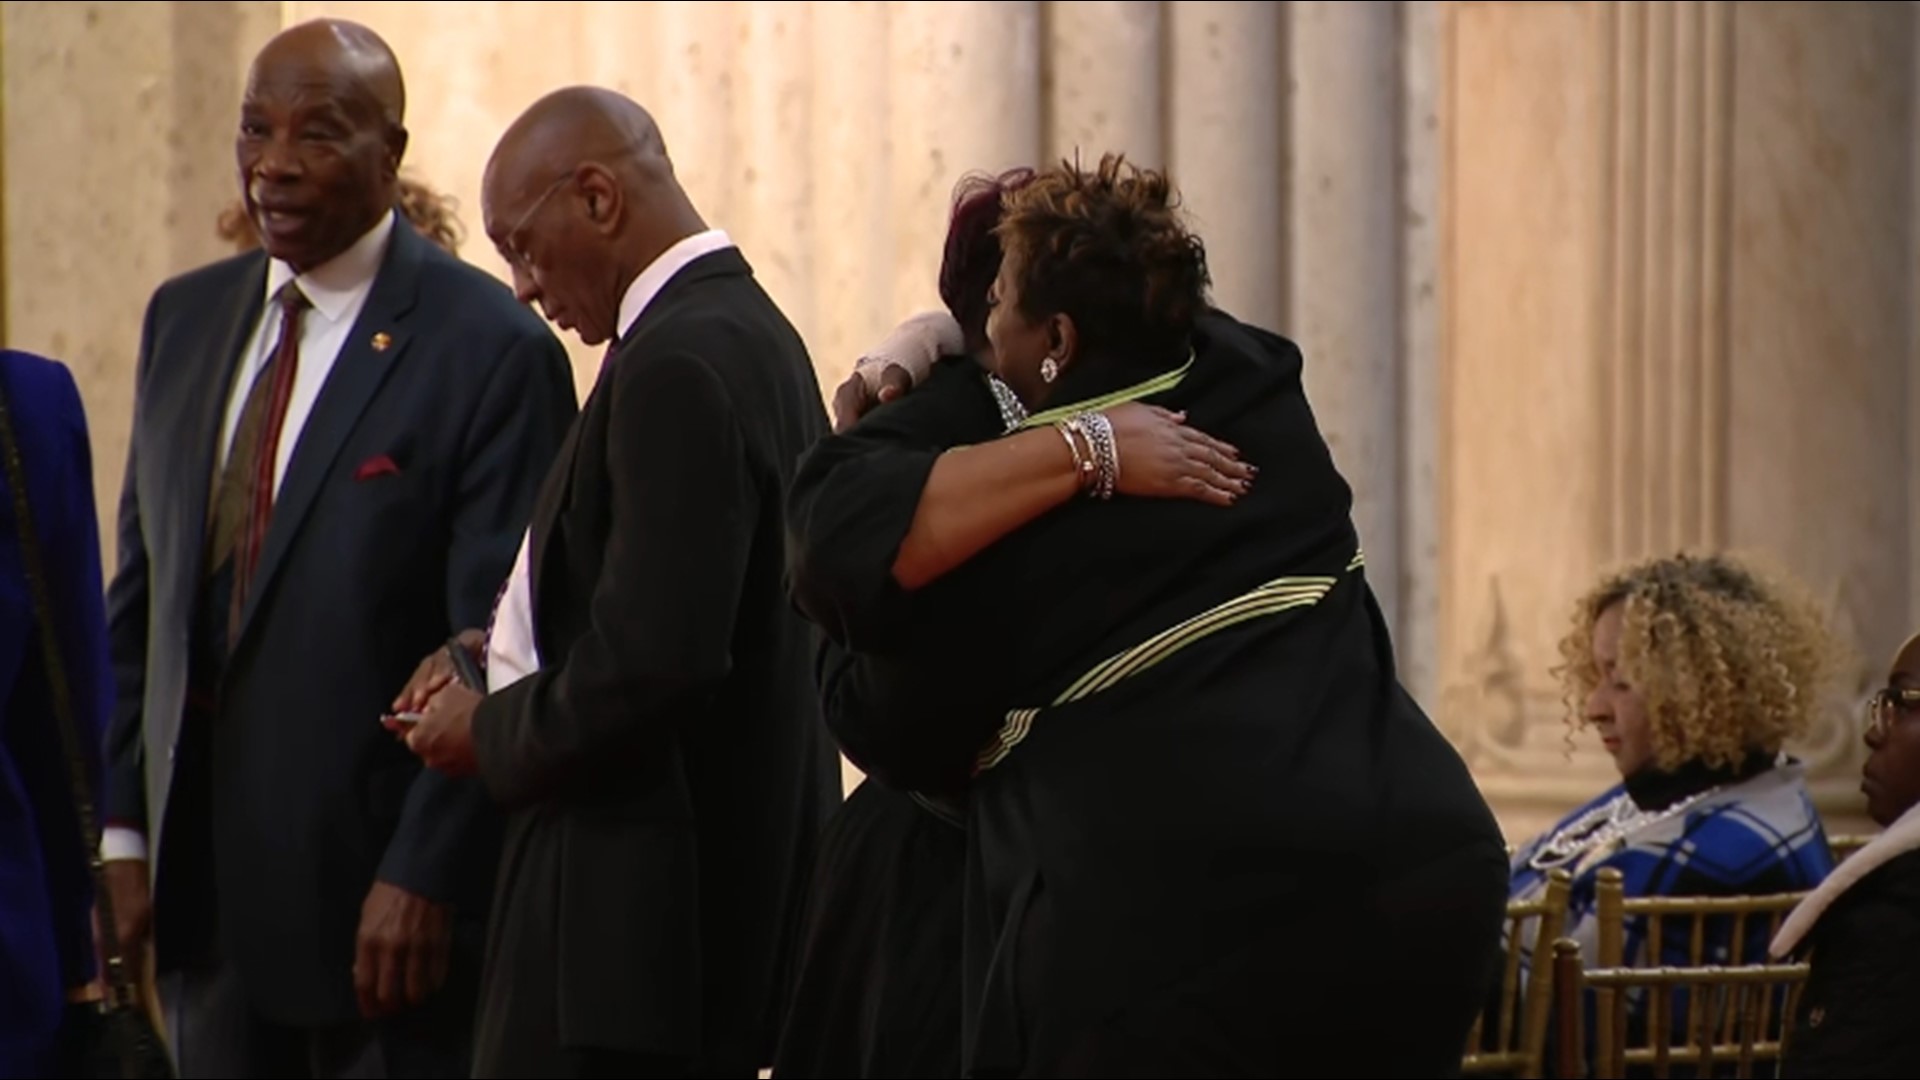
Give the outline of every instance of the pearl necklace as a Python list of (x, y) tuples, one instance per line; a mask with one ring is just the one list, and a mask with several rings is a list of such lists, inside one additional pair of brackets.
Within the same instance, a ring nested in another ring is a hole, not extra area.
[(1677, 815), (1703, 799), (1722, 790), (1717, 786), (1683, 799), (1659, 811), (1651, 812), (1640, 810), (1627, 793), (1623, 792), (1608, 802), (1585, 813), (1550, 836), (1527, 861), (1533, 870), (1544, 872), (1576, 862), (1584, 862), (1588, 856), (1608, 854), (1629, 835)]

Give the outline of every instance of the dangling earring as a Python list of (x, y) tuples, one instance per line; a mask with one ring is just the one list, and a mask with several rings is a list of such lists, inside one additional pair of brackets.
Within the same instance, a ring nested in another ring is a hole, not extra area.
[(1050, 384), (1056, 379), (1059, 373), (1059, 366), (1055, 359), (1050, 356), (1045, 358), (1039, 368), (1039, 372), (1043, 382)]

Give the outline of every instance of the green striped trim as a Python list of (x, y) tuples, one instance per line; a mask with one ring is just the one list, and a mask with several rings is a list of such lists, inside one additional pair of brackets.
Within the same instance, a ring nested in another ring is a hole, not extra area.
[(1029, 416), (1017, 430), (1022, 430), (1049, 425), (1078, 413), (1099, 411), (1166, 391), (1178, 386), (1195, 363), (1195, 354), (1190, 351), (1188, 359), (1179, 367), (1132, 386), (1080, 402), (1054, 407)]
[[(1339, 581), (1335, 576), (1292, 576), (1275, 579), (1183, 622), (1113, 656), (1092, 668), (1057, 696), (1048, 707), (1058, 707), (1110, 689), (1130, 677), (1141, 674), (1186, 647), (1224, 629), (1257, 618), (1315, 605), (1323, 599)], [(1026, 737), (1041, 708), (1028, 708), (1010, 711), (1001, 729), (976, 761), (975, 775), (995, 766)], [(1357, 551), (1345, 569), (1350, 573), (1364, 566), (1364, 552)]]

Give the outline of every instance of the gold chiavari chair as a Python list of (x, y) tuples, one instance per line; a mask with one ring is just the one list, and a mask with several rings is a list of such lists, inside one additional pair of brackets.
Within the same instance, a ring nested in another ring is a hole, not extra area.
[[(1557, 1062), (1560, 1076), (1618, 1080), (1630, 1069), (1649, 1071), (1656, 1078), (1669, 1077), (1677, 1065), (1693, 1076), (1713, 1076), (1729, 1070), (1737, 1077), (1753, 1077), (1756, 1064), (1778, 1063), (1790, 1039), (1794, 1014), (1809, 970), (1806, 963), (1692, 967), (1586, 968), (1577, 943), (1564, 938), (1555, 943)], [(1588, 990), (1593, 991), (1595, 1039), (1591, 1073), (1584, 1058), (1584, 999)], [(1687, 1018), (1684, 1032), (1673, 1032), (1676, 996), (1685, 993)], [(1629, 1009), (1632, 997), (1640, 1000), (1640, 1009)], [(1639, 1022), (1629, 1023), (1630, 1011), (1639, 1013)]]
[(1829, 847), (1836, 863), (1842, 862), (1874, 839), (1872, 835), (1844, 834), (1829, 837)]
[[(1755, 939), (1755, 921), (1764, 921), (1764, 940), (1772, 940), (1787, 914), (1807, 893), (1801, 892), (1753, 896), (1713, 897), (1626, 897), (1621, 872), (1608, 866), (1597, 873), (1595, 891), (1596, 969), (1661, 965), (1655, 943), (1666, 941), (1671, 927), (1685, 920), (1690, 947), (1686, 967), (1702, 967), (1718, 961), (1736, 965), (1765, 959), (1764, 955), (1742, 956), (1743, 944)], [(1645, 919), (1645, 933), (1633, 957), (1625, 955), (1628, 922)], [(1728, 956), (1719, 958), (1706, 955), (1712, 931), (1727, 927)]]
[[(1544, 892), (1534, 900), (1510, 902), (1507, 907), (1507, 946), (1497, 1003), (1481, 1014), (1470, 1033), (1460, 1072), (1464, 1076), (1496, 1075), (1531, 1079), (1543, 1076), (1545, 1045), (1551, 1018), (1554, 967), (1549, 961), (1552, 946), (1564, 929), (1572, 877), (1562, 868), (1549, 872)], [(1531, 972), (1521, 972), (1522, 942), (1526, 942), (1535, 966)]]

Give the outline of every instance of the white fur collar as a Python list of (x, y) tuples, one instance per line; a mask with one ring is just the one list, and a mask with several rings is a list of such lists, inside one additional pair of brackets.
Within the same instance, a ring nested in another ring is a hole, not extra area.
[(1908, 810), (1884, 831), (1844, 861), (1816, 888), (1791, 911), (1771, 945), (1771, 952), (1776, 959), (1788, 956), (1801, 944), (1823, 913), (1846, 891), (1876, 869), (1897, 857), (1920, 848), (1920, 804)]

